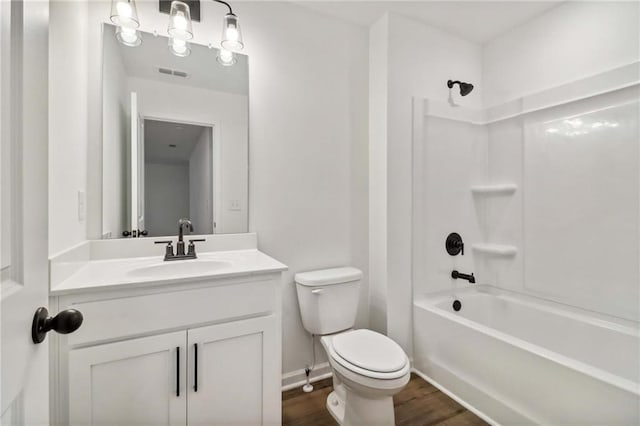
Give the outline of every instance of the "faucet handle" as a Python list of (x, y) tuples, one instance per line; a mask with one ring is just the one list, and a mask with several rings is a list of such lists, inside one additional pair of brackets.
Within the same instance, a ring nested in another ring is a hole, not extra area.
[(165, 256), (165, 260), (169, 258), (174, 256), (174, 252), (172, 243), (174, 243), (170, 240), (166, 240), (168, 241), (156, 241), (153, 243), (158, 244), (166, 244)]
[(205, 239), (190, 239), (189, 242), (187, 255), (191, 255), (195, 256), (195, 242), (203, 242), (207, 240)]

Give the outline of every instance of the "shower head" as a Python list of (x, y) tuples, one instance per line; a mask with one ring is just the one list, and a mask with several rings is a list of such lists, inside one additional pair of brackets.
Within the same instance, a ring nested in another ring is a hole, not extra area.
[(456, 81), (448, 80), (447, 85), (447, 87), (451, 89), (456, 84), (458, 84), (460, 88), (460, 94), (461, 96), (465, 96), (469, 94), (473, 89), (474, 88), (473, 84), (459, 81)]
[(474, 88), (473, 84), (467, 83), (460, 83), (460, 92), (461, 96), (465, 96), (469, 94), (473, 89)]

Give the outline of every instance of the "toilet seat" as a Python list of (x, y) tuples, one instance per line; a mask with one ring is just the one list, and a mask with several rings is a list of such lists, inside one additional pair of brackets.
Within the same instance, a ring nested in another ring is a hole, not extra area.
[(344, 360), (365, 370), (383, 373), (388, 373), (400, 370), (406, 365), (406, 355), (400, 346), (395, 342), (386, 336), (367, 329), (359, 329), (345, 332), (335, 336), (332, 342), (335, 352)]
[(360, 329), (343, 332), (336, 335), (322, 337), (327, 340), (327, 348), (331, 359), (348, 371), (367, 378), (374, 379), (391, 380), (401, 378), (409, 373), (410, 365), (408, 358), (400, 346), (388, 337), (367, 329)]

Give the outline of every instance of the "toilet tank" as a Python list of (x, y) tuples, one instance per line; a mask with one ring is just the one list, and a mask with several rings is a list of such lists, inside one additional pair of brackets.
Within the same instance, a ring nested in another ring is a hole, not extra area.
[(296, 286), (300, 311), (304, 328), (313, 335), (324, 335), (334, 333), (354, 327), (359, 299), (359, 289), (363, 271), (353, 267), (343, 267), (298, 273), (294, 276)]

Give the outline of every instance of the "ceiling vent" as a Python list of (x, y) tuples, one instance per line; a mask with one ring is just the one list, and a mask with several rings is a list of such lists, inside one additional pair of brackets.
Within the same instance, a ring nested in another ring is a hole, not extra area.
[(185, 78), (189, 77), (187, 73), (183, 71), (173, 70), (168, 68), (158, 67), (158, 72), (162, 74), (175, 76), (176, 77)]

